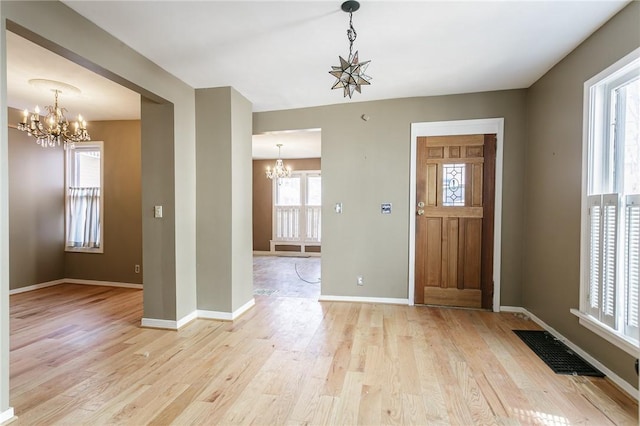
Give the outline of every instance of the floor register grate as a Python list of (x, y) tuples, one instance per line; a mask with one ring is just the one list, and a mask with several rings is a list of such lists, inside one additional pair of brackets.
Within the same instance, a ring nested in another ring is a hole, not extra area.
[(557, 374), (604, 377), (605, 375), (579, 356), (563, 343), (558, 340), (552, 335), (546, 331), (532, 330), (513, 330), (516, 335)]

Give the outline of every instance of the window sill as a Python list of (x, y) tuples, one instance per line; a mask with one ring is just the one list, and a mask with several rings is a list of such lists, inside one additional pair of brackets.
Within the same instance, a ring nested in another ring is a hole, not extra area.
[(83, 253), (87, 253), (102, 254), (103, 252), (103, 248), (81, 248), (69, 247), (65, 247), (65, 252)]
[(639, 342), (628, 337), (599, 322), (589, 315), (582, 312), (577, 309), (570, 309), (570, 312), (579, 318), (579, 323), (588, 329), (629, 354), (634, 357), (638, 357), (639, 351)]

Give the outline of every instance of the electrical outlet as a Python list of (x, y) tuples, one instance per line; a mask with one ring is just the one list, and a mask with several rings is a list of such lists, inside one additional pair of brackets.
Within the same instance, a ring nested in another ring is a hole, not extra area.
[(362, 276), (357, 276), (357, 285), (359, 286), (363, 286), (364, 284), (364, 280)]
[(140, 265), (136, 264), (134, 268), (135, 272), (136, 273), (140, 273)]

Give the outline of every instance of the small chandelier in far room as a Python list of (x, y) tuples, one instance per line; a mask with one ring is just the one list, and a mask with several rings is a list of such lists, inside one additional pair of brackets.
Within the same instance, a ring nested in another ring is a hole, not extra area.
[(268, 165), (266, 172), (266, 177), (270, 179), (276, 179), (280, 178), (289, 177), (292, 171), (290, 166), (285, 167), (281, 158), (280, 152), (283, 145), (281, 144), (277, 144), (278, 150), (278, 158), (273, 169)]
[(26, 131), (31, 136), (35, 138), (37, 144), (43, 147), (51, 147), (60, 146), (62, 141), (65, 150), (68, 147), (72, 148), (75, 142), (89, 141), (91, 138), (86, 129), (87, 124), (80, 114), (78, 120), (73, 123), (73, 130), (65, 115), (66, 109), (58, 105), (58, 94), (65, 93), (79, 94), (80, 90), (73, 86), (57, 81), (41, 79), (33, 79), (28, 82), (34, 86), (44, 88), (54, 92), (54, 105), (45, 106), (47, 113), (44, 117), (40, 117), (40, 110), (37, 105), (32, 115), (26, 108), (23, 113), (22, 121), (18, 124), (17, 128), (22, 131)]
[(365, 74), (366, 71), (371, 61), (360, 62), (358, 56), (358, 50), (353, 54), (353, 44), (357, 37), (357, 34), (353, 26), (352, 19), (352, 14), (359, 9), (360, 5), (358, 1), (345, 1), (341, 7), (343, 11), (349, 13), (349, 28), (347, 31), (347, 36), (349, 43), (349, 53), (348, 60), (339, 55), (340, 66), (331, 66), (332, 70), (328, 72), (337, 79), (331, 89), (343, 89), (344, 97), (352, 97), (354, 91), (361, 93), (361, 85), (370, 85), (371, 77)]

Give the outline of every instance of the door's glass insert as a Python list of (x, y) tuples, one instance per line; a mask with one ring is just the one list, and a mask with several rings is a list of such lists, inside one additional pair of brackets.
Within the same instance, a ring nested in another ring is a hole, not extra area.
[(465, 190), (464, 186), (465, 178), (465, 164), (443, 164), (443, 206), (465, 206)]

